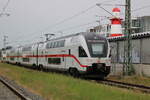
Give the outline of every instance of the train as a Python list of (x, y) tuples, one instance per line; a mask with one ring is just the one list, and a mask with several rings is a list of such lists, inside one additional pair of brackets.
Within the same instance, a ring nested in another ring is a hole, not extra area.
[(16, 47), (2, 51), (2, 57), (4, 62), (20, 65), (24, 65), (41, 70), (42, 69), (56, 70), (69, 73), (71, 75), (76, 77), (82, 75), (82, 76), (86, 75), (87, 76), (97, 76), (103, 78), (107, 76), (110, 72), (111, 67), (110, 48), (109, 42), (108, 42), (107, 38), (104, 37), (96, 33), (92, 32), (82, 32), (84, 33), (79, 33), (60, 37), (51, 39), (48, 41), (35, 43), (33, 44)]

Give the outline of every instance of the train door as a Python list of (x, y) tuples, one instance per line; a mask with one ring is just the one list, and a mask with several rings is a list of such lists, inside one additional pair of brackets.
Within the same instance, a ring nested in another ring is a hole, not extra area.
[(19, 47), (18, 50), (18, 63), (21, 64), (22, 58), (21, 59), (22, 55), (22, 47)]
[(36, 65), (39, 65), (39, 44), (37, 44), (36, 51)]
[(62, 49), (62, 51), (61, 49), (59, 54), (61, 55), (61, 61), (60, 68), (65, 69), (66, 69), (66, 59), (65, 55), (67, 52), (67, 51)]
[(75, 45), (74, 47), (71, 48), (73, 49), (68, 49), (69, 58), (68, 56), (66, 59), (66, 66), (67, 68), (72, 67), (77, 67), (78, 65), (76, 60), (74, 59), (77, 59), (77, 49)]
[(77, 68), (78, 70), (80, 66), (79, 64), (80, 62), (78, 55), (78, 45), (77, 45), (73, 47), (72, 54), (74, 57), (72, 63), (73, 67)]
[(72, 50), (70, 49), (67, 50), (67, 55), (70, 55), (67, 57), (65, 57), (66, 61), (66, 68), (69, 69), (67, 68), (72, 67), (72, 57), (70, 57)]
[[(78, 54), (78, 59), (80, 62), (80, 64), (84, 64), (83, 65), (88, 63), (86, 62), (87, 58), (88, 57), (86, 52), (84, 48), (82, 46), (78, 46), (78, 51), (77, 49), (78, 53), (77, 56)], [(77, 67), (81, 70), (85, 69), (82, 67), (83, 68), (79, 67)]]
[(19, 48), (17, 48), (17, 63), (19, 63)]
[(30, 57), (31, 63), (32, 64), (38, 65), (37, 62), (37, 45), (36, 44), (32, 46), (32, 49), (30, 55), (32, 55), (32, 57)]
[(38, 44), (36, 51), (37, 49), (37, 55), (38, 59), (37, 57), (36, 62), (39, 64), (37, 65), (41, 65), (46, 66), (45, 62), (46, 64), (46, 57), (43, 55), (46, 55), (47, 52), (45, 50), (44, 45), (45, 47), (44, 43), (39, 43), (41, 44)]

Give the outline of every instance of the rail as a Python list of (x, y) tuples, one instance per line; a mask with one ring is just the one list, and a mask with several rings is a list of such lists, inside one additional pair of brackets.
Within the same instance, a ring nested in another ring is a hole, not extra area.
[(6, 78), (3, 78), (1, 75), (0, 78), (0, 82), (1, 82), (13, 92), (19, 97), (22, 99), (20, 100), (33, 100), (27, 97), (19, 91), (8, 82), (4, 79)]
[(144, 93), (150, 93), (150, 87), (148, 86), (140, 85), (127, 83), (121, 82), (110, 80), (99, 80), (101, 81), (96, 81), (97, 83), (101, 83), (107, 85), (114, 86), (122, 88), (130, 89), (135, 90), (137, 90)]

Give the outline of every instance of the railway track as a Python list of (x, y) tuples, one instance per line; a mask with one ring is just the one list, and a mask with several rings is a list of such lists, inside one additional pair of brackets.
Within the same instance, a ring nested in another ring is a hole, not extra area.
[[(0, 82), (3, 88), (5, 87), (5, 89), (6, 89), (8, 90), (4, 92), (13, 92), (14, 96), (12, 96), (16, 98), (16, 100), (33, 100), (27, 97), (19, 91), (8, 82), (2, 77), (0, 77)], [(7, 99), (9, 100), (13, 100), (13, 98), (9, 98), (11, 99)], [(7, 93), (6, 93), (6, 96), (10, 95)], [(0, 98), (0, 99), (4, 100), (4, 98)], [(7, 88), (8, 88), (9, 89), (7, 89)], [(6, 97), (6, 98), (7, 98), (8, 97)]]
[(107, 85), (114, 86), (122, 88), (130, 89), (138, 91), (145, 93), (148, 93), (149, 95), (150, 91), (150, 87), (148, 86), (140, 85), (127, 83), (115, 81), (109, 80), (102, 80), (100, 81), (96, 81), (97, 83), (101, 83)]

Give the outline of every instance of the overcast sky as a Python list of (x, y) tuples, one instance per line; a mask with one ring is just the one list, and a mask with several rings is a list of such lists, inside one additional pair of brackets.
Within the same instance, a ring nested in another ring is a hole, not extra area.
[[(62, 33), (64, 34), (63, 35), (76, 33), (79, 32), (85, 31), (89, 28), (98, 25), (95, 21), (100, 19), (94, 15), (105, 16), (110, 16), (109, 14), (95, 5), (96, 3), (111, 4), (124, 4), (125, 0), (10, 0), (10, 2), (5, 12), (5, 13), (9, 13), (11, 15), (9, 17), (5, 16), (1, 16), (0, 19), (0, 48), (4, 47), (3, 46), (3, 36), (7, 34), (8, 38), (9, 45), (16, 45), (27, 44), (41, 40), (41, 36), (46, 33), (51, 33), (55, 32), (56, 36), (58, 36)], [(150, 5), (150, 0), (132, 0), (132, 9), (136, 9), (145, 6)], [(94, 5), (96, 6), (91, 9), (89, 9), (86, 13), (80, 14), (80, 16), (75, 17), (71, 20), (65, 21), (64, 23), (56, 25), (56, 23), (58, 23), (64, 20), (65, 19), (70, 17), (80, 12), (85, 10)], [(133, 12), (132, 16), (137, 16), (150, 15), (149, 8), (146, 8), (135, 12)], [(6, 4), (7, 0), (0, 0), (0, 8), (1, 12), (5, 4)], [(111, 12), (111, 9), (116, 6), (102, 6)], [(101, 22), (105, 23), (109, 21), (106, 19)], [(124, 13), (124, 7), (119, 7), (122, 9), (122, 13)], [(79, 26), (77, 25), (82, 25), (84, 26), (74, 28), (74, 26)], [(92, 23), (91, 24), (85, 25), (83, 25), (88, 23)], [(103, 1), (108, 1), (106, 2)]]

